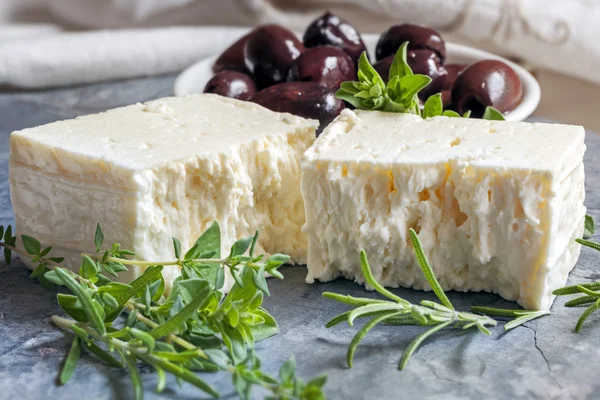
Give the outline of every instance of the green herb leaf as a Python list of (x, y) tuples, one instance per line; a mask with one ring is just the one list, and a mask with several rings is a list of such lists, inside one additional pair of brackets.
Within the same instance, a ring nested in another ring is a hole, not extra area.
[(403, 354), (398, 366), (398, 369), (403, 370), (407, 364), (409, 360), (413, 354), (423, 341), (427, 339), (428, 337), (450, 325), (453, 321), (447, 321), (431, 328), (425, 332), (416, 337), (410, 344)]
[(461, 116), (457, 112), (450, 110), (445, 110), (442, 114), (443, 116), (453, 118), (460, 118)]
[(102, 336), (107, 332), (104, 324), (101, 306), (95, 301), (83, 287), (79, 285), (75, 279), (70, 275), (71, 273), (64, 269), (57, 267), (54, 270), (58, 276), (62, 279), (64, 285), (76, 295), (93, 328), (97, 331), (100, 336)]
[(594, 234), (595, 230), (595, 225), (593, 217), (589, 215), (585, 215), (585, 224), (583, 238), (586, 239), (590, 237)]
[(134, 358), (130, 356), (125, 356), (125, 358), (129, 372), (131, 381), (132, 381), (134, 398), (136, 400), (143, 400), (143, 387), (142, 383), (141, 378), (137, 369), (136, 363)]
[(81, 339), (75, 335), (68, 354), (63, 364), (59, 377), (59, 381), (61, 385), (66, 384), (72, 376), (75, 369), (80, 358), (81, 352)]
[(96, 252), (99, 252), (104, 240), (104, 235), (102, 231), (99, 222), (96, 227), (96, 229), (94, 239), (94, 243), (96, 248)]
[(101, 360), (107, 364), (112, 367), (121, 368), (123, 367), (123, 364), (115, 358), (109, 353), (102, 349), (92, 342), (84, 342), (83, 343), (87, 350)]
[(358, 332), (354, 337), (351, 342), (348, 348), (347, 355), (347, 365), (351, 368), (353, 364), (353, 360), (356, 349), (360, 342), (369, 331), (378, 324), (396, 313), (392, 312), (390, 313), (386, 313), (372, 319), (365, 324)]
[(584, 323), (594, 311), (596, 311), (600, 306), (600, 299), (598, 299), (585, 310), (580, 317), (576, 325), (575, 330), (576, 333), (579, 333)]
[(438, 93), (429, 97), (426, 101), (424, 105), (422, 116), (424, 118), (430, 118), (442, 115), (443, 111), (443, 105), (441, 95), (441, 93)]
[(21, 235), (21, 238), (25, 249), (29, 255), (37, 255), (39, 254), (41, 250), (41, 246), (40, 242), (36, 239), (30, 236), (26, 235)]
[(79, 275), (80, 275), (85, 278), (88, 279), (95, 277), (98, 273), (98, 267), (96, 263), (88, 256), (83, 256), (83, 259), (82, 264), (79, 271)]
[(190, 318), (209, 301), (209, 297), (212, 291), (209, 283), (201, 280), (197, 287), (197, 291), (194, 296), (188, 304), (176, 314), (163, 324), (149, 331), (153, 338), (157, 339), (166, 336), (172, 332), (178, 330), (182, 324)]
[(396, 76), (400, 79), (406, 76), (413, 75), (413, 72), (409, 65), (407, 61), (407, 50), (409, 42), (404, 42), (398, 49), (390, 66), (389, 75), (390, 79)]
[(443, 305), (454, 311), (454, 307), (446, 295), (436, 278), (432, 268), (424, 252), (417, 234), (411, 227), (409, 231), (411, 239), (417, 260), (423, 272), (423, 273), (434, 292)]
[(485, 109), (482, 119), (487, 120), (497, 120), (501, 121), (505, 120), (504, 115), (499, 111), (493, 107), (489, 106)]
[(181, 245), (180, 241), (176, 238), (172, 238), (174, 249), (175, 258), (178, 259), (180, 258), (181, 254)]

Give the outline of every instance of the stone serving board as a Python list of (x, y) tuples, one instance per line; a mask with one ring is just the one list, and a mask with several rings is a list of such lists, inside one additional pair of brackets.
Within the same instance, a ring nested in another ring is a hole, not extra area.
[[(582, 310), (564, 308), (565, 299), (559, 298), (552, 309), (552, 315), (526, 324), (507, 333), (502, 332), (502, 322), (489, 337), (475, 331), (450, 330), (431, 338), (416, 352), (405, 371), (397, 371), (397, 364), (404, 349), (425, 328), (383, 326), (374, 328), (358, 349), (352, 370), (347, 368), (345, 360), (347, 346), (359, 327), (350, 328), (345, 324), (329, 329), (324, 328), (325, 321), (346, 310), (346, 306), (322, 298), (321, 292), (332, 291), (359, 296), (376, 297), (350, 281), (339, 280), (324, 284), (305, 284), (305, 267), (284, 267), (285, 281), (269, 280), (272, 296), (265, 301), (265, 306), (279, 322), (282, 331), (279, 335), (259, 343), (256, 348), (266, 370), (274, 374), (292, 352), (296, 356), (299, 375), (306, 378), (327, 372), (328, 380), (325, 391), (330, 399), (442, 398), (447, 399), (482, 398), (515, 399), (591, 399), (600, 397), (600, 312), (590, 318), (579, 335), (572, 331)], [(88, 355), (83, 356), (71, 381), (61, 388), (54, 383), (71, 339), (49, 322), (50, 316), (61, 311), (55, 299), (56, 293), (47, 291), (28, 278), (29, 272), (19, 261), (8, 267), (0, 262), (0, 399), (128, 399), (133, 397), (126, 371), (107, 367)], [(9, 224), (13, 221), (8, 185), (8, 139), (11, 131), (132, 103), (170, 95), (174, 77), (165, 76), (36, 92), (0, 93), (0, 223)], [(600, 167), (597, 156), (600, 152), (600, 136), (588, 132), (586, 139), (586, 204), (591, 215), (600, 221)], [(185, 382), (180, 388), (171, 377), (163, 394), (154, 394), (155, 376), (149, 368), (142, 368), (146, 399), (182, 399), (203, 398), (202, 393)], [(599, 280), (600, 254), (584, 249), (576, 267), (570, 275), (569, 284)], [(472, 305), (515, 307), (493, 294), (448, 292), (449, 297), (458, 310), (466, 310)], [(236, 398), (228, 373), (202, 375), (222, 392), (224, 398)], [(413, 302), (434, 298), (434, 294), (398, 288), (395, 293)], [(262, 398), (264, 393), (255, 389), (254, 398)]]

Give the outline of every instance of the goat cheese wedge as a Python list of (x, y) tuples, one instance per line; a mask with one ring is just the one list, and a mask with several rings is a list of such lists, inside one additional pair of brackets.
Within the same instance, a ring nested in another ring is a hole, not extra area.
[(367, 252), (375, 278), (388, 288), (401, 286), (430, 290), (414, 256), (408, 232), (411, 227), (418, 232), (425, 251), (444, 290), (494, 292), (529, 309), (549, 309), (553, 300), (552, 290), (564, 285), (579, 255), (580, 247), (574, 240), (582, 235), (586, 209), (584, 205), (584, 172), (582, 160), (585, 149), (583, 128), (578, 126), (438, 117), (424, 120), (415, 115), (347, 110), (342, 113), (321, 135), (306, 153), (302, 165), (302, 193), (306, 210), (305, 230), (308, 234), (308, 283), (343, 277), (364, 283), (360, 268), (359, 251), (363, 248)]
[[(174, 259), (172, 237), (178, 238), (184, 250), (216, 219), (220, 224), (223, 251), (228, 250), (235, 240), (252, 235), (256, 229), (261, 229), (257, 251), (286, 253), (297, 263), (306, 263), (307, 239), (301, 228), (305, 221), (303, 202), (300, 191), (300, 157), (313, 142), (318, 122), (268, 110), (255, 104), (207, 94), (157, 100), (15, 132), (10, 136), (10, 187), (18, 234), (32, 235), (44, 244), (53, 246), (53, 254), (66, 257), (65, 265), (77, 269), (81, 261), (80, 253), (93, 250), (93, 237), (96, 225), (100, 223), (105, 234), (105, 243), (117, 242), (136, 253), (137, 259), (150, 260)], [(163, 271), (169, 282), (180, 274), (177, 267), (169, 267)], [(133, 267), (133, 276), (139, 275), (143, 269)]]

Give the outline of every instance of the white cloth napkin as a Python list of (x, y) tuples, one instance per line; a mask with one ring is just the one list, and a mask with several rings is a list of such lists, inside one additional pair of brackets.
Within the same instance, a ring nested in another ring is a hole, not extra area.
[[(29, 1), (47, 5), (50, 14), (59, 22), (82, 28), (105, 29), (97, 31), (62, 33), (47, 29), (36, 35), (30, 29), (25, 37), (0, 27), (0, 84), (29, 88), (56, 86), (179, 71), (205, 56), (219, 52), (245, 31), (241, 28), (199, 27), (160, 28), (156, 26), (178, 24), (214, 24), (251, 25), (274, 22), (301, 32), (308, 23), (327, 8), (353, 23), (363, 32), (380, 33), (393, 24), (405, 22), (426, 24), (441, 30), (447, 40), (454, 40), (519, 58), (534, 66), (541, 67), (600, 83), (600, 23), (600, 1), (587, 0), (325, 0), (318, 2), (310, 0), (64, 0), (1, 0), (18, 2)], [(133, 26), (137, 29), (105, 30)]]

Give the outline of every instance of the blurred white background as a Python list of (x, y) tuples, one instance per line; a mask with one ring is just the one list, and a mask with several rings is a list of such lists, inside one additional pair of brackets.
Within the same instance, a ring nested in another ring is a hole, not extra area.
[[(542, 87), (542, 101), (535, 115), (576, 124), (600, 131), (600, 115), (595, 109), (597, 86), (600, 82), (600, 1), (589, 0), (287, 0), (1, 0), (0, 8), (0, 83), (13, 86), (39, 87), (74, 84), (88, 81), (156, 73), (181, 69), (192, 62), (192, 58), (214, 53), (231, 39), (219, 36), (219, 28), (203, 31), (197, 27), (217, 25), (252, 26), (269, 22), (276, 22), (301, 32), (311, 20), (327, 9), (350, 21), (363, 33), (380, 33), (393, 24), (406, 22), (425, 24), (441, 31), (446, 39), (493, 51), (520, 61), (534, 71)], [(145, 56), (161, 56), (142, 70), (122, 68), (118, 71), (93, 71), (96, 53), (117, 61), (127, 55), (127, 46), (146, 47)], [(166, 37), (172, 37), (168, 49), (161, 45)], [(87, 75), (76, 74), (78, 62)], [(32, 74), (41, 70), (47, 74)], [(59, 47), (51, 43), (65, 43)]]

